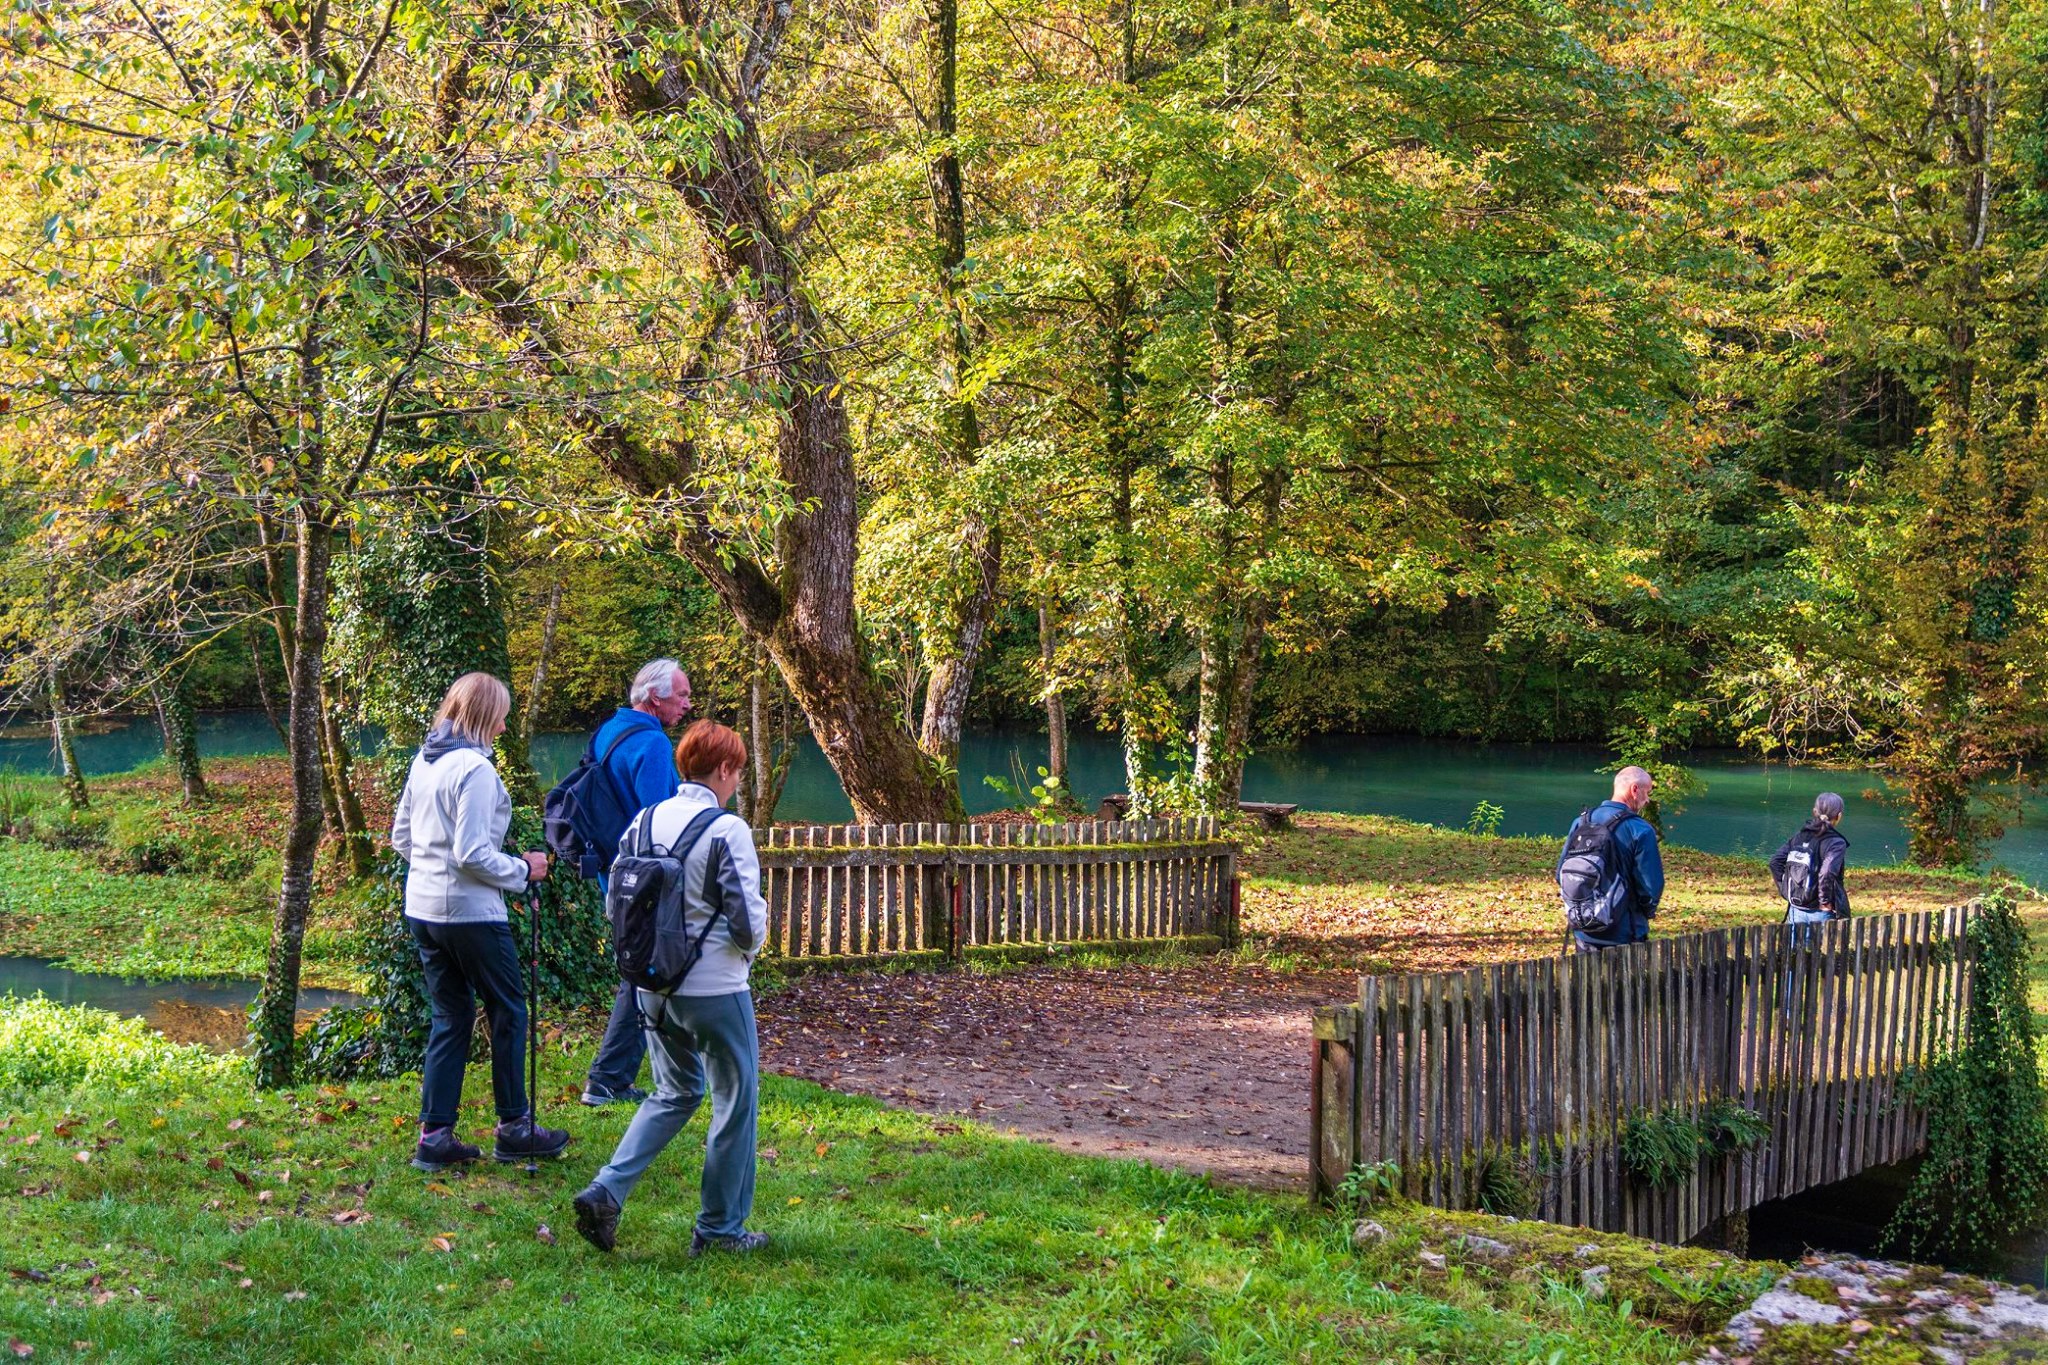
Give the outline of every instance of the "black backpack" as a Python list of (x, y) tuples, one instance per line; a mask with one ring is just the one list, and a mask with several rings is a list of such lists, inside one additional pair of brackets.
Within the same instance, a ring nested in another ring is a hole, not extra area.
[(1614, 835), (1620, 824), (1637, 816), (1622, 814), (1604, 823), (1591, 822), (1591, 807), (1583, 812), (1566, 841), (1556, 876), (1564, 903), (1566, 925), (1570, 930), (1602, 937), (1614, 931), (1620, 913), (1632, 893), (1631, 879), (1614, 855)]
[(610, 743), (601, 758), (594, 751), (595, 734), (575, 769), (543, 797), (544, 838), (552, 853), (572, 867), (581, 878), (593, 879), (608, 872), (622, 837), (637, 808), (620, 789), (609, 769), (609, 760), (620, 744), (634, 732), (629, 726)]
[(650, 835), (655, 806), (641, 812), (622, 842), (622, 850), (612, 864), (606, 902), (619, 977), (637, 988), (668, 994), (680, 985), (699, 959), (711, 928), (725, 912), (718, 884), (717, 847), (707, 861), (705, 899), (712, 908), (699, 932), (691, 933), (684, 884), (684, 861), (714, 822), (726, 811), (716, 805), (696, 814), (668, 849), (654, 845)]
[(1784, 853), (1784, 873), (1780, 889), (1789, 907), (1814, 912), (1819, 908), (1817, 869), (1820, 839), (1818, 834), (1802, 829), (1789, 840)]

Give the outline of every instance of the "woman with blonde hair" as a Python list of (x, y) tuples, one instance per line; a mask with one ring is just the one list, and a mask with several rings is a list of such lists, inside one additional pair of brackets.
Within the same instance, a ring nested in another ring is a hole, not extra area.
[(511, 814), (510, 795), (491, 763), (492, 743), (505, 731), (511, 696), (504, 682), (484, 672), (462, 676), (447, 691), (396, 804), (391, 839), (394, 850), (408, 862), (404, 916), (418, 946), (432, 1008), (432, 1025), (423, 1068), (419, 1142), (412, 1165), (427, 1172), (478, 1159), (480, 1148), (459, 1141), (454, 1130), (478, 998), (483, 1004), (490, 1029), (494, 1091), (498, 1117), (493, 1156), (502, 1163), (560, 1154), (568, 1134), (536, 1125), (521, 1071), (529, 1020), (504, 893), (523, 893), (548, 874), (545, 853), (508, 854), (502, 849)]

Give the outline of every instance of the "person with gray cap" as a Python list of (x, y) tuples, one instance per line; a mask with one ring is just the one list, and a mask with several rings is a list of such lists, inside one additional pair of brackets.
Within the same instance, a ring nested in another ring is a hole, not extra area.
[(1838, 829), (1844, 813), (1844, 798), (1833, 792), (1822, 792), (1815, 800), (1811, 818), (1773, 855), (1770, 864), (1776, 888), (1787, 904), (1786, 923), (1800, 925), (1849, 918), (1850, 909), (1844, 883), (1848, 842)]

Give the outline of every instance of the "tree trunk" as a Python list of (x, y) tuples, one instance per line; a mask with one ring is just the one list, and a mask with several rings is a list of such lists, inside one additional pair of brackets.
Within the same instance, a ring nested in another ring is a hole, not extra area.
[(536, 664), (529, 688), (522, 720), (521, 730), (530, 748), (542, 709), (542, 699), (547, 682), (560, 619), (560, 611), (566, 584), (566, 575), (558, 575), (552, 584), (544, 617)]
[[(776, 575), (732, 553), (732, 544), (694, 512), (683, 513), (679, 545), (748, 632), (763, 640), (863, 821), (893, 823), (943, 820), (959, 801), (954, 779), (934, 765), (897, 722), (896, 710), (867, 657), (852, 607), (860, 496), (841, 381), (833, 365), (834, 341), (804, 287), (802, 265), (785, 231), (752, 109), (792, 11), (770, 9), (741, 66), (731, 69), (717, 48), (696, 43), (693, 29), (677, 30), (674, 12), (641, 0), (626, 0), (614, 29), (613, 99), (630, 116), (656, 121), (682, 116), (706, 127), (703, 154), (667, 162), (666, 177), (700, 227), (712, 270), (728, 285), (751, 363), (778, 390), (776, 456), (779, 476), (801, 507), (775, 527)], [(653, 449), (591, 412), (577, 412), (602, 460), (630, 487), (654, 492), (691, 483), (696, 451), (678, 442)], [(503, 263), (457, 248), (443, 257), (506, 323), (530, 339), (554, 334)], [(566, 366), (562, 347), (547, 346), (548, 364)], [(730, 120), (704, 120), (706, 109), (731, 114)]]
[(369, 876), (374, 867), (374, 850), (361, 803), (353, 784), (353, 756), (340, 723), (341, 701), (335, 681), (330, 677), (323, 680), (320, 711), (322, 748), (340, 839), (338, 853), (346, 875), (353, 881)]
[(48, 687), (54, 743), (62, 775), (62, 786), (67, 804), (72, 811), (79, 811), (89, 808), (89, 798), (85, 780), (76, 753), (66, 691), (63, 683), (60, 665), (53, 661), (50, 666)]
[(1066, 707), (1057, 679), (1055, 641), (1050, 609), (1044, 602), (1038, 608), (1041, 666), (1044, 679), (1044, 698), (1048, 729), (1048, 772), (1064, 792), (1068, 790), (1068, 742)]
[[(963, 392), (963, 377), (974, 362), (974, 346), (961, 274), (966, 262), (966, 204), (957, 146), (957, 78), (958, 0), (927, 0), (927, 51), (930, 121), (934, 150), (928, 165), (936, 273), (947, 328), (939, 375), (942, 392), (941, 441), (955, 470), (964, 472), (978, 460), (981, 436), (975, 405)], [(1002, 554), (1001, 530), (970, 504), (963, 510), (959, 544), (966, 576), (948, 604), (946, 635), (934, 643), (919, 742), (945, 772), (957, 772), (959, 747), (970, 691), (996, 598)], [(965, 820), (956, 782), (950, 786), (949, 821)]]
[(154, 686), (152, 693), (166, 752), (180, 779), (183, 804), (189, 806), (205, 800), (206, 792), (201, 761), (196, 740), (196, 718), (182, 676), (176, 682)]
[(776, 714), (783, 709), (773, 696), (773, 677), (765, 650), (756, 644), (752, 652), (744, 724), (749, 757), (742, 784), (741, 808), (749, 824), (760, 829), (771, 824), (794, 759), (795, 747), (790, 738), (787, 723)]
[(293, 626), (295, 644), (289, 681), (288, 757), (291, 777), (291, 804), (265, 977), (255, 1010), (258, 1084), (268, 1089), (290, 1085), (294, 1069), (294, 1029), (305, 934), (312, 900), (315, 866), (323, 825), (322, 791), (325, 769), (322, 759), (323, 702), (322, 678), (327, 630), (328, 572), (332, 531), (314, 507), (305, 504), (297, 515), (297, 597)]
[(286, 725), (278, 710), (269, 672), (261, 645), (259, 632), (244, 625), (244, 631), (247, 641), (260, 704), (281, 744), (288, 742)]

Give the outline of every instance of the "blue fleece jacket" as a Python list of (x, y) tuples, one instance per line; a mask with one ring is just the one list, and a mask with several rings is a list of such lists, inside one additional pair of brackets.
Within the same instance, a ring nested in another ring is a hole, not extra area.
[(676, 795), (679, 780), (672, 745), (657, 719), (648, 713), (622, 706), (598, 728), (593, 740), (593, 751), (601, 757), (616, 738), (625, 736), (608, 760), (608, 770), (634, 812), (658, 804)]
[[(1596, 826), (1618, 821), (1611, 844), (1631, 893), (1610, 934), (1602, 937), (1579, 932), (1578, 940), (1587, 947), (1610, 947), (1647, 940), (1650, 920), (1656, 914), (1665, 884), (1657, 833), (1650, 823), (1623, 803), (1610, 799), (1593, 808), (1586, 817)], [(1580, 820), (1574, 819), (1571, 829), (1576, 832)], [(1560, 853), (1558, 864), (1561, 869), (1564, 856)]]

